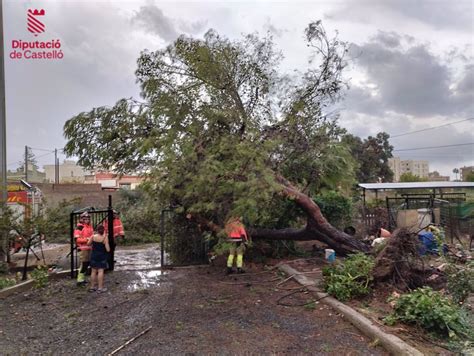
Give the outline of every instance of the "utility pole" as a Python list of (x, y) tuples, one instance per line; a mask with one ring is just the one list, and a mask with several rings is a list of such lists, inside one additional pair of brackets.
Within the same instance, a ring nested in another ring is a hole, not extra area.
[(54, 171), (55, 173), (55, 181), (54, 179), (55, 184), (56, 184), (60, 183), (58, 181), (58, 162), (57, 153), (57, 149), (55, 149), (55, 167), (54, 165), (55, 169)]
[[(6, 116), (5, 93), (5, 78), (4, 55), (4, 43), (3, 20), (3, 0), (0, 0), (0, 150), (1, 188), (1, 194), (0, 209), (3, 216), (3, 208), (7, 201), (8, 196), (7, 191), (7, 171), (6, 138)], [(6, 252), (8, 248), (8, 236), (6, 231), (3, 236), (0, 232), (0, 265), (2, 265), (5, 260)]]
[(24, 166), (25, 180), (27, 183), (28, 179), (28, 146), (25, 145), (25, 159)]

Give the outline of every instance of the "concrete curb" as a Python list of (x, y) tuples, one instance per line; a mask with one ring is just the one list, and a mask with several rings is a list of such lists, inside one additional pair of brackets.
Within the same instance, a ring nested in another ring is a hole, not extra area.
[(293, 277), (297, 282), (306, 287), (317, 295), (318, 298), (322, 298), (321, 302), (325, 303), (341, 314), (366, 336), (374, 340), (379, 340), (380, 344), (389, 352), (394, 355), (421, 356), (424, 354), (422, 353), (394, 335), (383, 332), (380, 328), (367, 318), (352, 308), (344, 304), (322, 292), (316, 287), (316, 282), (309, 279), (298, 271), (285, 264), (281, 264), (278, 268), (285, 273)]
[(32, 288), (34, 284), (34, 280), (28, 280), (20, 283), (10, 287), (0, 290), (0, 299), (6, 298), (7, 297), (13, 294), (18, 292), (22, 292), (28, 290)]
[[(22, 292), (26, 291), (30, 289), (34, 286), (34, 280), (30, 279), (30, 280), (25, 281), (10, 287), (0, 290), (0, 299), (3, 299), (9, 296), (18, 292)], [(65, 270), (67, 271), (63, 271), (54, 273), (50, 273), (48, 277), (50, 280), (54, 280), (62, 278), (69, 277), (70, 275), (70, 270)]]

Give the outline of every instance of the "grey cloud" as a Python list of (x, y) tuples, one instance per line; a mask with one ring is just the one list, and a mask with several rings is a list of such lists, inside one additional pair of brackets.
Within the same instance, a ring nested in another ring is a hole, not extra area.
[(179, 29), (187, 33), (194, 34), (196, 34), (204, 31), (208, 26), (208, 21), (206, 20), (197, 21), (193, 22), (188, 22), (180, 20), (178, 24)]
[(448, 1), (427, 1), (399, 0), (386, 0), (382, 2), (387, 8), (412, 18), (431, 25), (436, 28), (449, 28), (469, 30), (473, 29), (472, 15), (474, 10), (474, 3), (468, 0)]
[(282, 37), (285, 32), (287, 32), (289, 31), (285, 28), (280, 28), (276, 26), (271, 22), (270, 18), (267, 18), (264, 24), (264, 30), (269, 32), (277, 37)]
[(430, 161), (430, 171), (437, 170), (448, 176), (454, 167), (462, 165), (474, 165), (474, 145), (463, 146), (403, 151), (397, 150), (446, 145), (474, 142), (474, 122), (470, 121), (413, 134), (396, 137), (392, 136), (457, 121), (448, 119), (440, 120), (435, 120), (431, 118), (413, 120), (411, 116), (389, 112), (381, 116), (354, 112), (348, 110), (341, 112), (341, 124), (353, 134), (363, 137), (375, 134), (383, 130), (391, 135), (390, 142), (394, 147), (394, 155), (399, 156), (403, 159), (417, 159)]
[(384, 111), (383, 106), (379, 97), (374, 97), (371, 93), (369, 88), (357, 85), (353, 85), (355, 86), (351, 86), (343, 101), (343, 107), (346, 108), (371, 115), (383, 116)]
[[(419, 44), (412, 38), (391, 32), (379, 32), (367, 42), (359, 45), (352, 44), (351, 53), (354, 60), (356, 70), (363, 70), (366, 75), (366, 80), (353, 85), (349, 91), (343, 104), (345, 108), (341, 114), (341, 122), (350, 132), (363, 137), (382, 131), (395, 135), (456, 121), (474, 116), (474, 65), (472, 59), (460, 66), (459, 63), (465, 63), (465, 58), (455, 58), (450, 63), (438, 56), (434, 55), (428, 44)], [(474, 142), (473, 120), (463, 123), (415, 134), (391, 138), (391, 142), (396, 149), (402, 149)], [(439, 170), (442, 174), (449, 175), (454, 166), (474, 164), (474, 145), (437, 149), (402, 151), (395, 151), (394, 154), (406, 159), (424, 159), (429, 161), (431, 170)], [(463, 53), (459, 48), (450, 52), (454, 55)]]
[(182, 32), (193, 34), (201, 33), (207, 25), (207, 20), (200, 20), (192, 22), (188, 22), (181, 20), (175, 20), (165, 15), (161, 9), (156, 6), (153, 2), (149, 2), (147, 5), (141, 6), (132, 19), (132, 23), (137, 23), (144, 29), (159, 36), (164, 40), (168, 42), (174, 41)]
[[(411, 115), (420, 116), (447, 115), (471, 115), (473, 98), (471, 92), (464, 87), (472, 87), (472, 75), (465, 74), (466, 78), (458, 84), (458, 88), (463, 88), (463, 92), (453, 90), (454, 79), (451, 68), (446, 65), (441, 59), (433, 54), (427, 45), (414, 43), (410, 45), (403, 37), (395, 34), (380, 32), (367, 43), (360, 45), (352, 45), (351, 52), (355, 59), (356, 66), (365, 71), (371, 83), (375, 84), (381, 100), (378, 104), (385, 110)], [(360, 105), (358, 109), (365, 109)]]
[(379, 30), (377, 34), (374, 38), (378, 41), (384, 44), (385, 46), (390, 47), (399, 47), (401, 43), (401, 36), (398, 34), (394, 32), (389, 32), (381, 31)]
[(155, 4), (150, 3), (141, 7), (134, 17), (132, 18), (132, 22), (136, 22), (140, 24), (146, 30), (153, 33), (158, 35), (166, 41), (173, 41), (178, 37), (178, 33), (172, 20), (164, 15), (163, 11), (154, 5)]
[(474, 9), (474, 3), (468, 0), (448, 1), (442, 1), (384, 0), (380, 1), (366, 0), (348, 0), (340, 2), (338, 8), (327, 13), (326, 17), (331, 19), (344, 18), (346, 21), (367, 23), (375, 20), (375, 16), (385, 16), (392, 17), (397, 15), (427, 24), (437, 29), (451, 29), (472, 32), (473, 28), (472, 16)]
[(456, 91), (462, 93), (467, 93), (474, 94), (474, 65), (467, 65), (465, 69), (464, 75), (463, 77), (457, 85)]
[[(64, 56), (63, 60), (53, 61), (27, 61), (5, 58), (8, 148), (8, 160), (12, 168), (22, 155), (25, 145), (49, 149), (60, 148), (65, 145), (62, 130), (65, 121), (80, 112), (89, 110), (94, 106), (111, 105), (121, 97), (138, 96), (139, 89), (135, 82), (134, 71), (136, 67), (136, 60), (142, 47), (141, 43), (135, 38), (130, 25), (130, 16), (126, 16), (110, 3), (52, 3), (47, 6), (46, 31), (42, 39), (60, 39)], [(9, 47), (12, 39), (28, 39), (32, 37), (25, 30), (23, 19), (26, 11), (18, 2), (10, 2), (5, 8), (5, 18), (17, 21), (5, 21), (5, 45)], [(51, 155), (41, 158), (40, 163), (51, 163)]]
[[(454, 165), (451, 169), (460, 162), (473, 162), (474, 152), (474, 145), (460, 146), (453, 146), (460, 144), (473, 142), (474, 137), (473, 134), (474, 124), (471, 120), (465, 123), (448, 126), (419, 133), (391, 139), (391, 143), (395, 145), (395, 149), (406, 149), (437, 146), (452, 146), (450, 147), (404, 151), (395, 151), (394, 154), (404, 158), (421, 159), (425, 159), (436, 165)], [(433, 120), (428, 120), (408, 131), (415, 129), (433, 126)], [(399, 132), (406, 132), (402, 127)], [(445, 174), (451, 173), (448, 170)]]

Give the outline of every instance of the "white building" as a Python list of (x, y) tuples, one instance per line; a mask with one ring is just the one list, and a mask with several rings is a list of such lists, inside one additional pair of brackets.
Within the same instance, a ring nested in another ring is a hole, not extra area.
[(414, 175), (418, 176), (422, 178), (428, 178), (429, 174), (429, 162), (424, 160), (402, 160), (398, 157), (394, 157), (389, 159), (389, 165), (394, 174), (394, 182), (398, 182), (400, 180), (400, 176), (406, 173), (410, 173)]
[[(91, 174), (90, 172), (85, 170), (81, 167), (77, 165), (75, 161), (69, 160), (64, 160), (63, 164), (59, 164), (59, 183), (84, 183), (85, 176)], [(46, 181), (50, 183), (55, 183), (55, 165), (44, 165), (44, 169), (46, 176)]]

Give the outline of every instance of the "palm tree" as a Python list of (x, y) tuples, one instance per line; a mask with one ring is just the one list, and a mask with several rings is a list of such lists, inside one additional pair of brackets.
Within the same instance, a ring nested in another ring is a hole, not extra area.
[(456, 174), (456, 180), (455, 178), (456, 182), (458, 180), (458, 176), (459, 170), (458, 168), (454, 168), (452, 172), (455, 174)]

